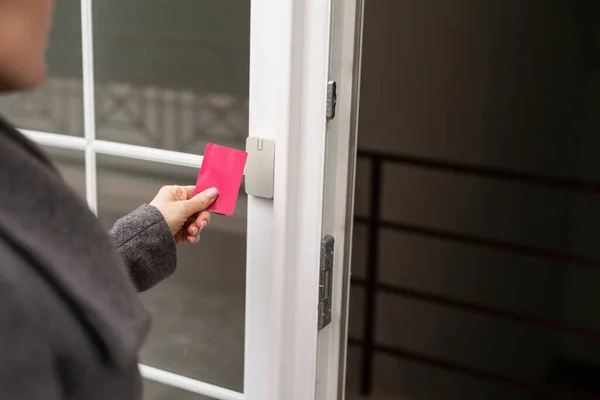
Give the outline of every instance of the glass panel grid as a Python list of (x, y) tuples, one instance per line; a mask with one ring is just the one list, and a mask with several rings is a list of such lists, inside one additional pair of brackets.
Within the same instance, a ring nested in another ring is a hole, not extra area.
[[(202, 157), (194, 154), (158, 149), (146, 146), (131, 146), (126, 144), (96, 139), (96, 118), (94, 68), (92, 0), (81, 0), (82, 95), (83, 105), (83, 137), (60, 138), (72, 132), (66, 130), (60, 133), (56, 133), (22, 130), (28, 137), (42, 145), (60, 150), (67, 149), (73, 153), (83, 153), (85, 161), (85, 194), (89, 206), (97, 215), (98, 198), (97, 189), (97, 154), (113, 155), (125, 159), (135, 159), (198, 168), (202, 161)], [(189, 392), (207, 396), (215, 399), (228, 400), (240, 400), (244, 398), (243, 394), (180, 375), (148, 366), (140, 364), (141, 373), (146, 378), (165, 385), (169, 385)], [(246, 124), (247, 102), (241, 105), (242, 115), (241, 125)], [(224, 99), (216, 99), (217, 102)]]
[(209, 0), (179, 0), (147, 2), (143, 0), (131, 0), (125, 3), (118, 0), (93, 1), (94, 46), (96, 133), (99, 139), (186, 152), (200, 153), (208, 141), (232, 147), (243, 147), (247, 136), (248, 126), (250, 1), (224, 0), (217, 2)]
[[(88, 182), (90, 175), (94, 177), (93, 186), (95, 197), (97, 188), (96, 173), (97, 163), (96, 156), (99, 154), (103, 155), (108, 154), (125, 159), (134, 160), (139, 159), (139, 155), (121, 151), (120, 146), (129, 146), (120, 143), (106, 142), (102, 148), (103, 152), (97, 152), (94, 145), (95, 142), (104, 142), (93, 139), (90, 142), (86, 142), (85, 148), (74, 148), (73, 143), (78, 138), (70, 138), (63, 140), (58, 140), (55, 133), (23, 131), (29, 138), (47, 147), (52, 147), (56, 149), (64, 149), (69, 150), (74, 153), (84, 153), (86, 156), (86, 191), (89, 200), (89, 188), (90, 184)], [(224, 388), (178, 374), (162, 370), (146, 365), (140, 364), (140, 368), (143, 376), (148, 379), (170, 386), (176, 387), (183, 390), (207, 396), (219, 400), (241, 400), (244, 398), (243, 394)], [(164, 155), (159, 162), (160, 152), (156, 160), (151, 161), (156, 163), (161, 162), (168, 164), (178, 165), (177, 160)], [(139, 147), (151, 152), (157, 149)], [(90, 165), (93, 166), (93, 174), (90, 173), (89, 169)], [(90, 154), (93, 156), (92, 160), (87, 160)], [(194, 157), (199, 157), (192, 154), (187, 154), (187, 156)], [(177, 153), (181, 155), (186, 153)], [(78, 140), (86, 140), (82, 138)]]

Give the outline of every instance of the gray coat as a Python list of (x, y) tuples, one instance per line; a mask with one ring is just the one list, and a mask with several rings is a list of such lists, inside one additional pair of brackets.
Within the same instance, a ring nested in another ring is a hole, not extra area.
[(67, 186), (51, 163), (39, 149), (6, 123), (0, 119), (0, 399), (53, 400), (61, 399), (86, 400), (141, 399), (141, 381), (137, 366), (138, 352), (149, 330), (149, 316), (138, 299), (137, 292), (148, 289), (172, 273), (176, 265), (176, 250), (172, 234), (158, 210), (147, 204), (117, 222), (109, 236), (86, 206)]

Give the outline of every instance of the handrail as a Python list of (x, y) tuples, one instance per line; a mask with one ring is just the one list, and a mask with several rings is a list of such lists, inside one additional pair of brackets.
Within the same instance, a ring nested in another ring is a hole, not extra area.
[(354, 217), (355, 223), (366, 224), (368, 237), (367, 250), (367, 271), (365, 280), (352, 278), (351, 285), (361, 285), (365, 290), (365, 310), (363, 340), (349, 339), (348, 344), (362, 348), (361, 392), (364, 396), (372, 394), (373, 384), (374, 354), (378, 352), (411, 361), (468, 375), (477, 378), (520, 389), (554, 398), (586, 400), (590, 398), (550, 386), (516, 379), (489, 371), (485, 371), (410, 351), (376, 343), (377, 312), (376, 308), (377, 292), (387, 293), (475, 313), (508, 320), (532, 326), (538, 326), (594, 339), (600, 339), (600, 331), (534, 316), (523, 314), (506, 309), (458, 299), (452, 297), (430, 293), (415, 289), (379, 283), (379, 257), (378, 253), (381, 228), (438, 238), (496, 250), (522, 254), (527, 256), (557, 260), (588, 267), (600, 268), (600, 259), (514, 243), (428, 227), (392, 221), (382, 220), (382, 175), (384, 164), (400, 164), (412, 167), (443, 171), (523, 184), (580, 192), (596, 195), (600, 194), (600, 183), (592, 181), (549, 176), (520, 171), (400, 154), (359, 150), (358, 157), (369, 159), (371, 164), (369, 216), (363, 217)]

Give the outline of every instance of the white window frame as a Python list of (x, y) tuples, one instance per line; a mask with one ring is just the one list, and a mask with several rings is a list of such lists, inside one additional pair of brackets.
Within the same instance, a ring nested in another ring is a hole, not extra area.
[[(146, 365), (140, 365), (141, 375), (151, 380), (219, 400), (305, 400), (317, 396), (317, 381), (325, 368), (332, 371), (319, 387), (337, 387), (341, 342), (346, 340), (341, 300), (334, 312), (334, 320), (326, 341), (320, 339), (317, 328), (320, 240), (325, 229), (323, 213), (329, 206), (324, 204), (326, 157), (326, 148), (333, 149), (327, 142), (326, 101), (326, 85), (329, 77), (332, 4), (342, 5), (345, 0), (251, 0), (251, 31), (249, 135), (276, 140), (275, 199), (269, 200), (249, 196), (247, 254), (244, 393), (239, 393)], [(198, 168), (204, 158), (199, 155), (132, 145), (97, 139), (95, 122), (92, 0), (81, 0), (83, 71), (84, 137), (74, 137), (57, 133), (22, 130), (27, 137), (43, 145), (85, 152), (86, 197), (90, 209), (97, 213), (97, 154)], [(347, 33), (356, 26), (352, 0), (340, 16)], [(353, 172), (347, 155), (335, 161), (346, 180)], [(350, 97), (345, 96), (341, 116), (350, 123)], [(335, 296), (342, 300), (340, 289), (343, 279), (340, 271)], [(345, 184), (336, 189), (336, 196), (351, 192)], [(350, 55), (346, 41), (341, 49), (345, 61)], [(348, 244), (347, 230), (339, 236)], [(319, 354), (330, 354), (325, 364)], [(347, 134), (340, 148), (351, 139)], [(346, 83), (344, 90), (353, 87)]]

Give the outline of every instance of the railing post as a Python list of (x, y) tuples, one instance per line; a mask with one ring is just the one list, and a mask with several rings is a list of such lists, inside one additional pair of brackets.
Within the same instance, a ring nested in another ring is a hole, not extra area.
[(368, 232), (367, 257), (366, 263), (367, 267), (365, 303), (364, 340), (362, 370), (361, 394), (365, 395), (370, 395), (373, 390), (374, 350), (376, 337), (377, 309), (377, 291), (379, 260), (379, 246), (381, 211), (382, 181), (382, 160), (373, 156), (371, 159), (370, 195)]

